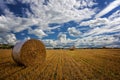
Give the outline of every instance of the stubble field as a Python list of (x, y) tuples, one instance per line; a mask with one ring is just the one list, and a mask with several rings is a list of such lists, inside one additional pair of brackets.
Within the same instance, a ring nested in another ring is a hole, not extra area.
[(67, 50), (47, 50), (47, 56), (46, 60), (43, 65), (37, 64), (39, 65), (34, 65), (31, 67), (26, 67), (17, 65), (12, 59), (11, 55), (11, 51), (13, 50), (7, 49), (1, 49), (0, 52), (0, 80), (120, 80), (120, 49), (77, 49), (73, 51)]

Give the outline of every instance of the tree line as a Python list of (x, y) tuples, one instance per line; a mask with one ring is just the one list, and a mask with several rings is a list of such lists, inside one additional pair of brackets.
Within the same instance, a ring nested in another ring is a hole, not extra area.
[(0, 44), (0, 49), (11, 49), (15, 46), (9, 44)]

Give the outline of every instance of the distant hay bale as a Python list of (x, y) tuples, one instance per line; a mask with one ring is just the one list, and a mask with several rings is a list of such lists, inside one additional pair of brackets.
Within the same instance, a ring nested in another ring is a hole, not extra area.
[(15, 45), (13, 49), (12, 54), (13, 60), (19, 64), (21, 64), (25, 66), (32, 66), (36, 64), (41, 64), (45, 61), (46, 55), (46, 50), (44, 44), (39, 40), (34, 39), (30, 39), (30, 40), (20, 42)]
[(68, 49), (71, 51), (75, 50), (75, 46), (73, 46)]

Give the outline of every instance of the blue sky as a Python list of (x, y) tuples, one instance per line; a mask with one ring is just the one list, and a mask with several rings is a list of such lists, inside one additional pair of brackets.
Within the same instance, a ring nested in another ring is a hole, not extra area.
[(33, 38), (41, 40), (45, 43), (46, 47), (69, 47), (73, 45), (77, 47), (83, 48), (90, 47), (104, 47), (102, 46), (111, 47), (120, 47), (120, 0), (0, 0), (0, 43), (14, 44), (19, 41), (28, 39)]

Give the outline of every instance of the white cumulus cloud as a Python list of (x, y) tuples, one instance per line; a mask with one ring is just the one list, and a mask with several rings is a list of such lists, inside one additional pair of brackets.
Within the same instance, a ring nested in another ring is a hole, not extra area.
[(33, 30), (31, 29), (29, 29), (29, 34), (33, 34), (39, 37), (40, 38), (47, 36), (47, 34), (42, 30), (38, 28)]
[(77, 29), (74, 27), (69, 27), (68, 30), (67, 30), (70, 35), (74, 37), (77, 37), (81, 35), (81, 32)]
[(92, 28), (100, 26), (106, 26), (104, 25), (108, 24), (109, 20), (106, 18), (96, 18), (96, 19), (84, 22), (80, 23), (80, 26), (90, 26)]
[(3, 33), (5, 34), (0, 34), (0, 43), (9, 44), (10, 44), (14, 45), (17, 41), (17, 40), (14, 34), (10, 33)]

